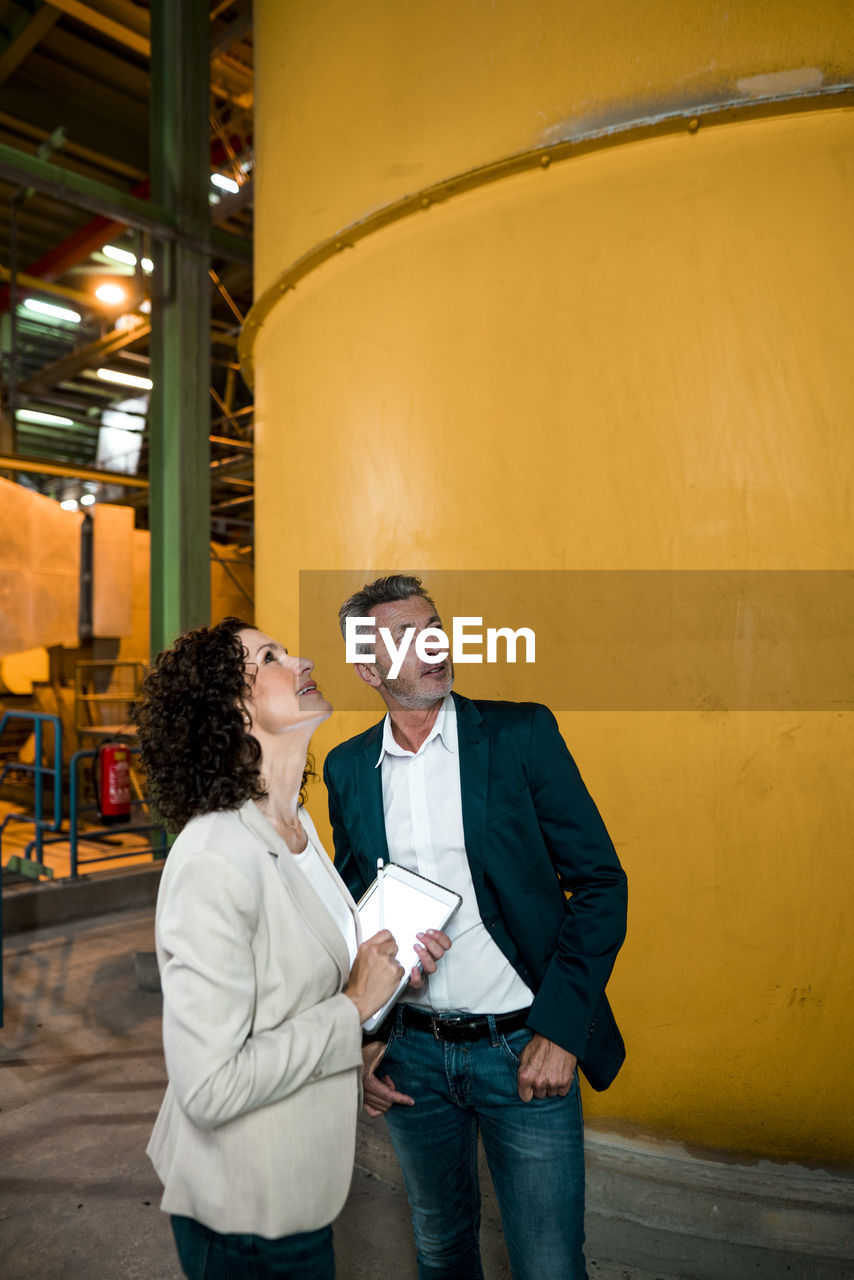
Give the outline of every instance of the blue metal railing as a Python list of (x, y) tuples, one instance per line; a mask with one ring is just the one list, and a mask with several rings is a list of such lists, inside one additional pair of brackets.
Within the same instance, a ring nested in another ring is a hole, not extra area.
[[(0, 738), (11, 719), (27, 720), (33, 723), (35, 740), (34, 765), (9, 760), (0, 770), (0, 786), (10, 772), (32, 774), (34, 778), (33, 814), (10, 812), (0, 824), (0, 865), (2, 861), (2, 838), (9, 822), (28, 822), (35, 826), (35, 836), (24, 849), (24, 858), (44, 867), (44, 845), (66, 843), (70, 846), (70, 876), (77, 877), (79, 867), (89, 863), (116, 860), (151, 853), (153, 857), (164, 857), (168, 848), (168, 838), (162, 824), (153, 821), (89, 827), (81, 833), (80, 817), (97, 813), (96, 805), (80, 805), (80, 761), (95, 759), (98, 748), (77, 750), (71, 758), (69, 769), (69, 828), (66, 834), (62, 829), (62, 725), (58, 716), (39, 712), (7, 711), (0, 720)], [(81, 858), (79, 850), (80, 841), (147, 832), (154, 834), (150, 845), (127, 849), (111, 854), (100, 853), (90, 858)], [(44, 760), (44, 726), (49, 723), (53, 726), (53, 764), (49, 767)], [(45, 777), (53, 780), (53, 818), (46, 818), (44, 814)], [(149, 802), (143, 798), (131, 800), (132, 807), (145, 807)], [(130, 754), (139, 754), (139, 747), (128, 744)]]
[[(6, 711), (0, 720), (0, 738), (11, 720), (22, 719), (33, 721), (35, 741), (34, 764), (30, 765), (15, 761), (7, 762), (0, 771), (0, 785), (11, 770), (34, 775), (34, 811), (33, 815), (9, 813), (0, 825), (0, 866), (2, 866), (2, 837), (8, 823), (14, 821), (32, 822), (35, 826), (35, 838), (27, 848), (35, 847), (37, 863), (43, 864), (44, 831), (59, 831), (62, 820), (62, 727), (58, 716), (38, 712)], [(43, 813), (44, 793), (44, 780), (46, 776), (53, 778), (53, 822), (45, 820)], [(0, 875), (0, 1026), (3, 1026), (3, 1010), (4, 1006), (2, 952), (2, 875)], [(50, 723), (53, 727), (53, 767), (44, 764), (44, 725)]]
[[(107, 827), (89, 827), (81, 833), (81, 815), (97, 812), (96, 805), (82, 805), (79, 801), (79, 764), (86, 759), (95, 759), (97, 748), (73, 752), (68, 773), (68, 833), (63, 830), (63, 727), (58, 716), (50, 716), (44, 712), (5, 712), (0, 722), (0, 738), (11, 719), (27, 719), (32, 722), (36, 741), (35, 764), (23, 764), (11, 759), (0, 771), (0, 786), (10, 772), (33, 774), (33, 813), (9, 813), (0, 824), (0, 865), (3, 865), (3, 834), (9, 822), (31, 822), (37, 831), (24, 850), (24, 863), (31, 861), (45, 870), (45, 845), (68, 844), (70, 855), (70, 876), (77, 877), (79, 867), (92, 863), (102, 863), (149, 854), (154, 858), (164, 858), (169, 849), (169, 838), (160, 822), (129, 822)], [(110, 836), (136, 835), (142, 832), (151, 832), (151, 844), (107, 854), (99, 850), (90, 858), (82, 858), (78, 851), (82, 841), (98, 841)], [(0, 1027), (3, 1027), (3, 888), (3, 878), (0, 877)], [(54, 726), (54, 764), (45, 764), (45, 724)], [(54, 786), (54, 818), (45, 818), (45, 779), (50, 777)], [(150, 801), (139, 799), (130, 801), (132, 806), (144, 806)], [(129, 745), (128, 750), (135, 756), (141, 748)]]
[[(79, 822), (81, 814), (98, 812), (95, 805), (81, 806), (79, 802), (79, 762), (86, 759), (93, 760), (97, 754), (97, 748), (77, 750), (71, 758), (69, 770), (69, 818), (70, 876), (75, 877), (78, 872), (78, 867), (93, 862), (100, 862), (136, 856), (150, 852), (153, 857), (165, 857), (168, 848), (166, 832), (161, 823), (148, 821), (144, 823), (124, 823), (97, 828), (87, 828), (84, 837), (87, 841), (108, 836), (153, 832), (151, 844), (147, 847), (128, 849), (112, 854), (97, 853), (94, 857), (81, 858), (78, 851), (80, 837)], [(149, 802), (142, 798), (130, 800), (132, 808), (146, 806)], [(139, 746), (129, 746), (129, 754), (139, 754)]]
[[(62, 725), (58, 716), (46, 713), (23, 711), (6, 711), (0, 720), (0, 739), (9, 721), (17, 719), (33, 721), (35, 742), (34, 761), (32, 765), (15, 761), (7, 762), (0, 771), (0, 785), (10, 771), (32, 774), (34, 778), (34, 793), (33, 814), (9, 813), (0, 825), (0, 861), (2, 861), (2, 837), (8, 823), (18, 821), (34, 823), (36, 836), (27, 848), (35, 850), (37, 863), (43, 863), (44, 832), (61, 830), (62, 818)], [(43, 811), (44, 799), (44, 783), (46, 776), (53, 779), (53, 820), (45, 819)], [(48, 724), (53, 725), (53, 766), (47, 766), (44, 762), (44, 727)]]
[[(164, 857), (168, 850), (168, 837), (162, 824), (154, 821), (88, 826), (81, 831), (81, 816), (86, 815), (98, 815), (98, 809), (96, 804), (80, 805), (80, 762), (86, 760), (95, 760), (98, 748), (80, 749), (72, 755), (69, 767), (69, 816), (68, 831), (43, 837), (42, 844), (68, 844), (70, 859), (69, 877), (77, 878), (79, 866), (151, 854), (153, 858)], [(79, 843), (97, 842), (113, 837), (151, 832), (153, 837), (149, 844), (124, 848), (114, 853), (98, 852), (90, 857), (80, 857)], [(144, 807), (150, 803), (146, 798), (131, 799), (131, 807)], [(32, 841), (25, 847), (24, 856), (28, 858), (36, 843)], [(129, 754), (138, 754), (140, 747), (128, 746)]]

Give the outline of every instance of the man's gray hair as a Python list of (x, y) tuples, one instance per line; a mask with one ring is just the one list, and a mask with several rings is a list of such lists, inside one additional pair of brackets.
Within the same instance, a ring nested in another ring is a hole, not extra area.
[(398, 573), (380, 578), (366, 584), (343, 603), (339, 610), (339, 623), (342, 635), (345, 635), (346, 619), (350, 617), (364, 618), (370, 615), (370, 610), (384, 603), (406, 600), (414, 596), (421, 596), (435, 611), (436, 605), (422, 585), (421, 579), (415, 576)]

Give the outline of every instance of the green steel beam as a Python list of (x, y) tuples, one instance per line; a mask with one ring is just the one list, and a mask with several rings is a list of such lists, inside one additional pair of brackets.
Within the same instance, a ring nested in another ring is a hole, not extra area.
[[(232, 261), (247, 263), (251, 261), (251, 246), (245, 241), (210, 225), (208, 194), (209, 182), (208, 139), (203, 154), (205, 173), (205, 215), (192, 230), (179, 218), (174, 210), (159, 200), (147, 201), (28, 153), (0, 142), (0, 180), (18, 186), (31, 187), (39, 193), (150, 233), (159, 239), (185, 244), (205, 253), (213, 252)], [(179, 79), (174, 92), (182, 91), (185, 85)]]
[(151, 650), (152, 658), (184, 631), (210, 621), (210, 462), (208, 388), (210, 372), (209, 257), (197, 247), (209, 234), (209, 29), (208, 0), (153, 0), (151, 7), (151, 196), (182, 231), (182, 239), (153, 245), (151, 371), (154, 384), (150, 414)]
[[(235, 263), (252, 264), (252, 247), (250, 243), (217, 227), (209, 227), (207, 234), (211, 247), (215, 255)], [(209, 175), (207, 175), (206, 188), (206, 201), (209, 188)]]
[(74, 350), (36, 372), (19, 385), (19, 391), (25, 395), (34, 395), (41, 391), (45, 391), (64, 381), (70, 381), (85, 370), (101, 368), (115, 353), (147, 337), (151, 330), (151, 325), (143, 320), (130, 328), (113, 330), (97, 341)]
[(30, 186), (42, 194), (54, 197), (62, 202), (85, 208), (92, 212), (126, 222), (130, 226), (162, 234), (174, 233), (178, 226), (177, 219), (166, 208), (132, 195), (4, 143), (0, 143), (0, 179), (14, 184)]

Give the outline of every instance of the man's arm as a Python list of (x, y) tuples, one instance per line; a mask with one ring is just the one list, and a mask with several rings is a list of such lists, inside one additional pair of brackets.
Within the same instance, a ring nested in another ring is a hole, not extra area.
[(541, 832), (562, 886), (572, 892), (554, 951), (532, 1005), (528, 1026), (575, 1058), (583, 1059), (593, 1018), (626, 932), (627, 882), (607, 830), (561, 736), (555, 718), (546, 707), (537, 706), (532, 724), (529, 757), (529, 784)]

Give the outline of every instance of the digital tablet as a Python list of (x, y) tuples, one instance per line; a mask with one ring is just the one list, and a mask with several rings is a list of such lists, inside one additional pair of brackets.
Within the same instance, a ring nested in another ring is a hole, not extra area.
[[(377, 1012), (361, 1025), (365, 1031), (373, 1031), (382, 1021), (401, 994), (409, 981), (412, 968), (421, 963), (414, 947), (418, 940), (416, 934), (432, 928), (443, 930), (461, 904), (460, 895), (394, 863), (386, 863), (383, 869), (381, 893), (376, 879), (358, 903), (358, 909), (363, 940), (372, 937), (383, 927), (390, 930), (398, 944), (397, 960), (404, 966), (404, 974), (394, 994)], [(383, 923), (380, 922), (380, 901), (382, 897)]]

